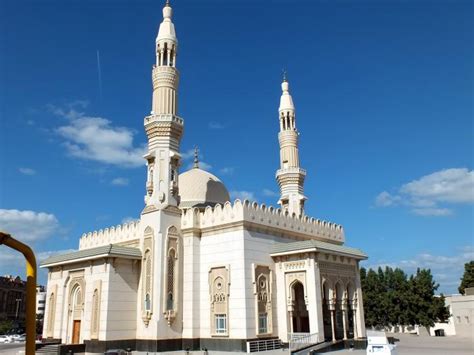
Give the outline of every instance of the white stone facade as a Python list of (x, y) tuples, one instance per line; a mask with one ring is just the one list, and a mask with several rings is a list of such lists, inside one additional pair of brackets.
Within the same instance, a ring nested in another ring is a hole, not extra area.
[(50, 258), (41, 264), (49, 270), (43, 338), (58, 339), (64, 344), (85, 344), (85, 352), (98, 353), (111, 348), (128, 348), (139, 351), (160, 351), (186, 349), (245, 350), (248, 342), (265, 339), (278, 339), (285, 343), (308, 335), (315, 343), (330, 340), (365, 337), (362, 297), (359, 276), (359, 261), (367, 257), (358, 250), (344, 246), (345, 238), (342, 226), (306, 216), (304, 210), (303, 184), (306, 173), (299, 165), (294, 107), (285, 78), (279, 116), (281, 165), (276, 177), (282, 192), (279, 209), (241, 200), (230, 202), (224, 184), (216, 177), (200, 169), (197, 158), (193, 170), (177, 175), (181, 157), (179, 148), (185, 120), (177, 116), (177, 93), (179, 76), (176, 66), (178, 44), (169, 3), (163, 9), (163, 19), (156, 42), (156, 64), (152, 70), (153, 92), (152, 112), (144, 121), (148, 142), (145, 206), (137, 221), (84, 234), (80, 239), (78, 252)]

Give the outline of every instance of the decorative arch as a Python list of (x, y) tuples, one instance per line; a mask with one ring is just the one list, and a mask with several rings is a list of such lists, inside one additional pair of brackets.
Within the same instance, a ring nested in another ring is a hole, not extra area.
[(347, 283), (346, 287), (347, 293), (347, 297), (349, 301), (352, 301), (356, 299), (357, 298), (355, 285), (354, 284), (352, 280), (349, 280)]
[(46, 335), (49, 339), (49, 337), (54, 337), (54, 328), (55, 318), (56, 310), (55, 312), (56, 304), (56, 285), (55, 285), (53, 290), (50, 295), (48, 299), (48, 310), (47, 317), (48, 317), (47, 321)]
[(254, 265), (253, 270), (253, 278), (256, 313), (256, 334), (259, 336), (265, 335), (266, 336), (271, 335), (273, 331), (272, 320), (272, 272), (269, 266), (259, 265)]
[(309, 333), (309, 314), (306, 305), (306, 292), (304, 284), (300, 280), (296, 279), (290, 285), (291, 309), (292, 332), (297, 333)]
[(180, 273), (179, 260), (181, 244), (178, 228), (173, 225), (167, 228), (166, 245), (166, 253), (164, 269), (165, 269), (165, 277), (164, 281), (165, 285), (164, 290), (164, 308), (163, 312), (170, 326), (174, 320), (178, 312), (179, 279)]
[(144, 251), (143, 254), (141, 271), (142, 285), (141, 289), (142, 319), (146, 326), (148, 326), (150, 320), (153, 312), (153, 279), (154, 261), (153, 244), (154, 230), (149, 226), (147, 226), (144, 231), (143, 248)]
[(346, 288), (344, 287), (344, 283), (340, 280), (338, 280), (335, 285), (334, 289), (336, 302), (340, 303), (345, 298), (346, 292)]
[(210, 310), (211, 324), (211, 336), (227, 336), (229, 327), (228, 320), (228, 302), (230, 286), (229, 271), (229, 266), (219, 266), (209, 269)]
[(69, 288), (69, 300), (68, 304), (69, 312), (69, 322), (70, 326), (69, 337), (69, 343), (76, 344), (80, 343), (81, 341), (82, 334), (81, 334), (84, 309), (85, 286), (85, 282), (82, 274), (81, 276), (72, 277)]

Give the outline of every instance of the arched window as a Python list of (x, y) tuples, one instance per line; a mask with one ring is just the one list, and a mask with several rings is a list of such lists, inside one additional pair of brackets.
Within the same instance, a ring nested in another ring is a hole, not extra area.
[(175, 249), (171, 248), (168, 253), (167, 266), (167, 291), (166, 306), (166, 310), (173, 310), (174, 308), (174, 295), (175, 273), (175, 264), (176, 260), (175, 255), (176, 257)]
[(165, 66), (169, 65), (168, 64), (168, 50), (167, 46), (168, 47), (166, 42), (164, 43), (163, 60), (162, 65)]
[(47, 334), (48, 338), (53, 336), (54, 324), (55, 318), (54, 320), (55, 314), (55, 294), (53, 291), (50, 295), (49, 300), (48, 318), (47, 329)]
[(152, 251), (148, 250), (145, 252), (144, 263), (144, 268), (145, 272), (144, 279), (144, 289), (145, 293), (144, 298), (144, 307), (145, 311), (151, 311), (151, 300), (152, 278), (152, 267), (151, 252)]
[(77, 286), (74, 295), (74, 306), (76, 307), (80, 307), (82, 304), (82, 294), (81, 290), (79, 286)]
[(145, 310), (147, 311), (151, 311), (151, 302), (150, 295), (148, 292), (145, 296), (144, 305)]

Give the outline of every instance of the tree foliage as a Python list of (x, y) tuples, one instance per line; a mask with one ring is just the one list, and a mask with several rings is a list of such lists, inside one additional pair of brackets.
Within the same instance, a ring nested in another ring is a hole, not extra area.
[(418, 269), (416, 273), (408, 277), (402, 269), (386, 267), (385, 269), (380, 268), (376, 271), (363, 269), (360, 270), (366, 325), (370, 327), (400, 325), (412, 325), (433, 326), (435, 322), (444, 321), (449, 317), (449, 312), (444, 303), (444, 296), (435, 296), (435, 292), (439, 286), (434, 281), (430, 270)]
[(13, 327), (13, 322), (9, 320), (1, 320), (0, 323), (0, 334), (4, 334), (10, 332)]
[(471, 262), (466, 263), (464, 267), (464, 273), (462, 278), (461, 279), (461, 283), (458, 289), (460, 293), (464, 295), (465, 291), (465, 289), (470, 287), (474, 287), (474, 261), (469, 261)]

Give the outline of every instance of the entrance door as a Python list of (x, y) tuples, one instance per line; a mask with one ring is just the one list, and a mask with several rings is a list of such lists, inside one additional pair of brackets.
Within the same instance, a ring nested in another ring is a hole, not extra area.
[(293, 319), (292, 318), (293, 324), (293, 333), (309, 333), (309, 315), (305, 303), (304, 290), (304, 286), (300, 282), (296, 282), (293, 286), (293, 300), (294, 304)]
[(80, 329), (81, 321), (79, 320), (73, 320), (73, 324), (72, 343), (75, 344), (79, 344), (80, 338)]

